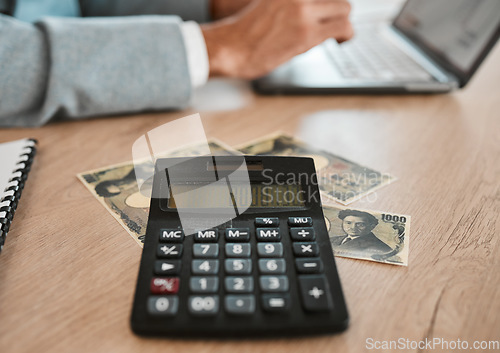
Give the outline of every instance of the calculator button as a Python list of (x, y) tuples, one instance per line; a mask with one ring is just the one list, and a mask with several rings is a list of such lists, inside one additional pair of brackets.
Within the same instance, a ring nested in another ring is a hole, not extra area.
[(296, 256), (303, 257), (308, 257), (317, 256), (319, 252), (317, 244), (312, 242), (310, 243), (294, 243), (293, 246), (293, 251)]
[(155, 261), (155, 274), (160, 275), (172, 275), (179, 274), (181, 266), (181, 260), (172, 260), (168, 261)]
[(151, 293), (156, 294), (174, 294), (178, 292), (179, 286), (179, 277), (157, 277), (152, 279), (150, 285), (150, 289)]
[(256, 305), (255, 304), (255, 297), (252, 295), (228, 295), (225, 299), (225, 309), (227, 313), (234, 314), (251, 314), (255, 312)]
[(229, 257), (249, 257), (251, 253), (251, 249), (250, 244), (235, 244), (229, 243), (225, 245), (226, 256)]
[(259, 256), (262, 257), (279, 257), (283, 256), (283, 245), (280, 243), (258, 243), (257, 246), (257, 251)]
[(250, 232), (249, 228), (227, 228), (225, 231), (225, 237), (226, 241), (245, 242), (250, 240)]
[(291, 305), (290, 298), (289, 294), (262, 294), (262, 305), (264, 310), (270, 312), (281, 312), (289, 310)]
[(284, 274), (286, 270), (286, 264), (284, 259), (260, 259), (258, 263), (260, 273), (267, 274)]
[(299, 226), (312, 226), (313, 222), (311, 217), (289, 217), (288, 220), (288, 225), (292, 227)]
[(192, 263), (192, 273), (195, 274), (217, 274), (219, 269), (219, 261), (217, 260), (193, 260)]
[(219, 245), (217, 244), (193, 244), (193, 256), (195, 257), (199, 257), (214, 258), (218, 257), (219, 251)]
[(275, 217), (271, 217), (273, 218), (256, 218), (255, 221), (255, 226), (258, 227), (277, 227), (279, 224), (279, 218)]
[(252, 270), (252, 260), (250, 259), (226, 259), (225, 262), (225, 272), (229, 274), (250, 274)]
[(306, 310), (315, 311), (327, 311), (332, 309), (333, 305), (328, 286), (325, 276), (319, 275), (302, 275), (298, 276), (299, 284), (303, 305)]
[(219, 278), (214, 276), (204, 277), (192, 276), (189, 284), (191, 292), (202, 293), (214, 293), (218, 291), (219, 285)]
[(254, 289), (254, 285), (253, 278), (248, 276), (249, 277), (238, 277), (230, 276), (225, 278), (225, 288), (227, 292), (232, 293), (251, 293)]
[(183, 242), (184, 238), (184, 231), (179, 229), (161, 229), (160, 234), (160, 241), (163, 242), (174, 242), (179, 243)]
[(256, 231), (256, 236), (258, 241), (277, 241), (281, 239), (279, 228), (257, 228)]
[(190, 296), (188, 299), (188, 309), (191, 314), (198, 315), (214, 315), (218, 313), (219, 309), (219, 297), (215, 295), (216, 296)]
[(183, 248), (184, 247), (180, 244), (159, 244), (157, 248), (157, 257), (160, 258), (180, 258), (182, 254)]
[(310, 227), (306, 227), (308, 228), (291, 228), (290, 230), (291, 238), (295, 241), (310, 241), (315, 240), (314, 228)]
[(288, 277), (284, 276), (262, 276), (259, 278), (260, 286), (261, 290), (265, 292), (283, 292), (288, 291), (289, 287)]
[(296, 268), (298, 273), (303, 273), (307, 274), (318, 273), (322, 272), (323, 268), (322, 262), (319, 258), (311, 259), (305, 258), (301, 258), (303, 259), (297, 259), (295, 260)]
[(148, 298), (148, 302), (147, 309), (149, 314), (157, 316), (171, 316), (176, 314), (178, 310), (179, 301), (177, 296), (152, 296)]
[(217, 242), (219, 234), (218, 233), (218, 229), (208, 229), (210, 230), (197, 231), (194, 235), (194, 241), (197, 242)]

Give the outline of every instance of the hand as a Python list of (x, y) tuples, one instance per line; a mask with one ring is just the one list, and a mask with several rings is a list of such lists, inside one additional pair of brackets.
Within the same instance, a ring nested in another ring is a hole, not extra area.
[(252, 0), (211, 0), (211, 12), (212, 18), (216, 20), (219, 19), (230, 16), (235, 14), (252, 2)]
[(254, 0), (250, 5), (240, 12), (223, 20), (201, 26), (206, 42), (210, 65), (210, 76), (225, 76), (249, 79), (253, 79), (268, 73), (281, 64), (319, 44), (328, 38), (334, 38), (340, 42), (350, 39), (354, 33), (348, 17), (350, 10), (350, 6), (347, 0)]

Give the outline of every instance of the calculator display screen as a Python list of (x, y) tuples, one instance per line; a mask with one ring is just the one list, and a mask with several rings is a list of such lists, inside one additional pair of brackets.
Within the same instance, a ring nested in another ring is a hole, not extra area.
[[(300, 185), (276, 184), (267, 185), (261, 184), (251, 184), (250, 188), (246, 185), (241, 185), (235, 184), (231, 185), (231, 195), (227, 185), (221, 185), (180, 184), (171, 186), (171, 196), (168, 202), (168, 207), (173, 209), (180, 208), (234, 208), (233, 199), (237, 205), (247, 204), (250, 199), (250, 208), (282, 208), (291, 207), (296, 208), (305, 206), (305, 202), (306, 196)], [(183, 201), (176, 202), (176, 196)]]

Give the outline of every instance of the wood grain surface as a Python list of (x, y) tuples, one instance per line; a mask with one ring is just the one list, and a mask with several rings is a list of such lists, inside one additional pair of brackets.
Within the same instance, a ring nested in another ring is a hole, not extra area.
[[(409, 267), (402, 267), (350, 259), (336, 258), (351, 317), (350, 327), (342, 334), (303, 338), (255, 340), (197, 340), (147, 339), (138, 337), (130, 331), (129, 320), (141, 249), (116, 221), (76, 178), (76, 173), (130, 160), (132, 142), (150, 129), (195, 111), (197, 106), (189, 111), (103, 118), (77, 122), (59, 122), (37, 129), (0, 129), (0, 143), (28, 136), (39, 139), (39, 149), (3, 252), (0, 256), (0, 353), (37, 352), (232, 352), (367, 352), (367, 340), (420, 340), (439, 338), (446, 340), (500, 340), (500, 187), (500, 45), (494, 51), (466, 89), (447, 95), (374, 96), (323, 96), (261, 97), (250, 93), (245, 85), (237, 86), (246, 97), (242, 109), (221, 111), (201, 111), (207, 134), (233, 146), (278, 130), (292, 134), (312, 144), (362, 164), (398, 176), (398, 181), (351, 205), (355, 207), (412, 215)], [(430, 350), (415, 348), (409, 352), (425, 352)]]

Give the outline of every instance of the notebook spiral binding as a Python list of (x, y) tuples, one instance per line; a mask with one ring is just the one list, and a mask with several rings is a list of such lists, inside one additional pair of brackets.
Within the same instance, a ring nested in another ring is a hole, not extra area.
[(4, 214), (0, 219), (0, 253), (2, 250), (11, 224), (24, 187), (36, 152), (36, 148), (37, 140), (33, 139), (29, 139), (28, 141), (32, 142), (32, 145), (28, 145), (22, 150), (26, 152), (20, 155), (20, 160), (16, 165), (18, 168), (13, 172), (13, 176), (9, 181), (8, 185), (0, 196), (4, 195), (0, 200), (0, 215)]

